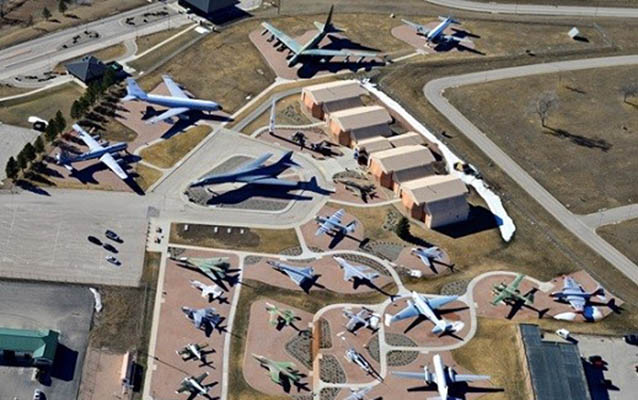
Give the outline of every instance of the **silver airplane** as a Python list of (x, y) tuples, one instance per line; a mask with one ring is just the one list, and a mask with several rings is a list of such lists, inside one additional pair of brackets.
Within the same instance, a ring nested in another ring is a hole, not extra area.
[(454, 332), (460, 330), (462, 322), (458, 322), (454, 323), (438, 317), (434, 311), (447, 304), (456, 300), (459, 296), (445, 296), (433, 298), (429, 298), (414, 291), (413, 291), (406, 307), (395, 315), (386, 314), (385, 324), (388, 326), (397, 321), (410, 318), (419, 317), (429, 319), (434, 325), (431, 333), (438, 334), (442, 334), (448, 332)]
[(382, 379), (376, 372), (372, 366), (362, 354), (356, 351), (354, 347), (349, 347), (345, 354), (346, 360), (355, 364), (360, 367), (363, 371), (381, 381)]
[(560, 302), (568, 302), (575, 311), (579, 312), (583, 312), (589, 302), (591, 297), (596, 296), (604, 296), (605, 293), (603, 288), (599, 287), (594, 292), (586, 292), (582, 286), (572, 278), (567, 275), (564, 279), (563, 290), (549, 294), (550, 296)]
[(202, 345), (194, 343), (189, 343), (181, 349), (175, 352), (181, 357), (183, 361), (188, 361), (192, 359), (196, 359), (202, 362), (206, 362), (205, 358), (205, 354), (202, 350), (208, 347), (208, 344), (202, 344)]
[[(276, 177), (281, 173), (291, 167), (299, 167), (301, 166), (292, 160), (293, 152), (291, 151), (283, 155), (279, 160), (274, 163), (266, 166), (265, 163), (272, 155), (272, 153), (268, 153), (255, 160), (247, 162), (234, 170), (226, 173), (216, 174), (209, 174), (190, 184), (190, 187), (198, 187), (216, 184), (236, 182), (250, 184), (286, 187), (299, 187), (301, 182), (281, 179)], [(311, 185), (316, 184), (316, 179), (314, 176), (309, 183)]]
[(211, 301), (216, 299), (223, 295), (224, 291), (220, 287), (215, 284), (210, 285), (206, 285), (201, 282), (197, 280), (190, 280), (191, 286), (201, 291), (201, 297), (207, 298)]
[(197, 329), (201, 329), (203, 327), (209, 326), (212, 328), (217, 328), (222, 321), (222, 317), (218, 314), (214, 308), (208, 308), (194, 309), (187, 307), (183, 306), (182, 310), (188, 319), (192, 321)]
[(350, 389), (352, 393), (343, 400), (361, 400), (365, 399), (367, 394), (373, 387), (372, 386), (368, 386), (357, 390), (355, 389)]
[(299, 286), (303, 286), (305, 282), (310, 281), (314, 281), (315, 277), (314, 269), (311, 267), (297, 267), (291, 266), (281, 262), (275, 261), (267, 261), (268, 264), (272, 266), (272, 268), (276, 270), (284, 273), (294, 282)]
[(202, 396), (207, 396), (209, 389), (207, 385), (202, 384), (203, 380), (208, 377), (208, 372), (204, 372), (203, 374), (197, 377), (190, 376), (183, 379), (179, 387), (176, 391), (177, 395), (184, 392), (190, 392), (193, 397)]
[(356, 227), (356, 221), (352, 221), (346, 225), (342, 225), (341, 221), (345, 214), (345, 210), (341, 209), (332, 214), (330, 217), (318, 216), (314, 219), (320, 225), (315, 233), (315, 237), (316, 236), (330, 232), (334, 232), (335, 234), (344, 236), (355, 231)]
[(129, 177), (112, 155), (127, 149), (127, 144), (122, 142), (120, 143), (102, 145), (77, 124), (73, 124), (73, 129), (77, 132), (79, 137), (88, 147), (90, 151), (77, 155), (71, 155), (63, 150), (55, 156), (57, 164), (62, 165), (70, 171), (74, 170), (72, 166), (73, 163), (83, 161), (94, 159), (98, 159), (102, 162), (120, 178), (125, 180)]
[(352, 281), (355, 285), (355, 289), (358, 285), (358, 283), (367, 281), (371, 283), (375, 279), (381, 275), (376, 271), (372, 270), (368, 267), (364, 266), (356, 266), (349, 263), (344, 259), (336, 256), (332, 258), (337, 262), (339, 266), (344, 272), (344, 281)]
[(443, 258), (443, 253), (439, 247), (434, 246), (427, 248), (422, 248), (418, 247), (411, 250), (411, 254), (419, 258), (422, 262), (436, 273), (439, 272), (435, 269), (434, 264), (436, 262), (441, 262)]
[(466, 40), (450, 35), (444, 34), (445, 29), (452, 24), (460, 24), (460, 22), (451, 17), (443, 17), (439, 16), (440, 23), (432, 29), (430, 29), (422, 25), (403, 19), (402, 20), (403, 23), (415, 29), (418, 35), (424, 36), (428, 43), (437, 43), (451, 41), (461, 42)]
[(356, 331), (360, 328), (365, 328), (370, 327), (370, 322), (373, 315), (373, 311), (363, 306), (360, 311), (356, 313), (356, 314), (349, 309), (345, 309), (343, 313), (344, 317), (349, 319), (346, 324), (346, 328), (350, 333), (356, 334)]
[(347, 50), (320, 49), (316, 48), (325, 36), (330, 33), (340, 32), (343, 30), (336, 27), (332, 24), (333, 5), (331, 7), (325, 24), (314, 22), (314, 24), (319, 31), (312, 39), (303, 45), (268, 23), (264, 22), (262, 24), (263, 30), (262, 34), (271, 33), (270, 41), (276, 40), (276, 47), (289, 50), (287, 66), (293, 66), (299, 61), (301, 57), (319, 57), (323, 58), (336, 57), (346, 57), (346, 61), (351, 57), (359, 57), (359, 63), (365, 58), (376, 58), (379, 53)]
[(221, 106), (217, 103), (213, 101), (196, 99), (192, 99), (167, 75), (163, 75), (162, 78), (167, 88), (171, 95), (168, 96), (149, 94), (142, 90), (133, 78), (127, 78), (127, 95), (122, 99), (125, 101), (137, 100), (169, 108), (168, 110), (159, 115), (150, 118), (146, 123), (151, 124), (174, 117), (183, 117), (185, 113), (192, 110), (203, 111), (213, 111), (220, 110)]
[(491, 376), (483, 375), (457, 374), (453, 369), (443, 364), (442, 360), (439, 354), (434, 354), (433, 361), (434, 372), (430, 372), (426, 365), (423, 372), (412, 372), (392, 371), (393, 375), (405, 378), (424, 380), (428, 384), (435, 383), (440, 397), (429, 398), (429, 400), (461, 400), (449, 395), (450, 386), (455, 383), (485, 380), (489, 380)]

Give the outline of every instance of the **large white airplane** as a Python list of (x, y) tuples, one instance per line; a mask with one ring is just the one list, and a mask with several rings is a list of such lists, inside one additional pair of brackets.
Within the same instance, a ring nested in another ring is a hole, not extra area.
[(433, 361), (434, 372), (430, 372), (426, 365), (423, 372), (412, 372), (392, 371), (392, 374), (403, 378), (422, 379), (429, 384), (435, 383), (440, 397), (429, 398), (429, 400), (457, 400), (456, 397), (449, 396), (449, 386), (455, 383), (485, 380), (489, 380), (491, 376), (483, 375), (457, 374), (453, 369), (443, 364), (442, 360), (439, 354), (434, 354)]
[(429, 298), (414, 291), (413, 291), (406, 307), (395, 315), (386, 314), (385, 324), (388, 326), (394, 322), (409, 318), (418, 317), (425, 317), (435, 324), (431, 333), (438, 334), (442, 334), (448, 332), (456, 332), (463, 328), (463, 322), (451, 322), (438, 317), (434, 311), (447, 304), (456, 300), (459, 296), (445, 296), (433, 298)]
[(443, 33), (448, 26), (452, 24), (460, 24), (460, 22), (450, 17), (443, 17), (439, 16), (439, 18), (442, 22), (432, 29), (430, 29), (423, 25), (415, 23), (402, 18), (402, 22), (415, 29), (418, 35), (424, 36), (428, 43), (438, 43), (448, 41), (454, 41), (461, 42), (465, 40), (448, 34)]
[(62, 165), (70, 171), (74, 171), (72, 164), (76, 162), (84, 161), (98, 158), (120, 178), (126, 180), (128, 176), (112, 155), (127, 149), (127, 144), (123, 142), (110, 145), (103, 145), (97, 142), (94, 138), (81, 128), (78, 124), (74, 124), (73, 129), (77, 132), (79, 137), (88, 147), (90, 151), (74, 156), (63, 150), (55, 156), (57, 164)]
[(149, 94), (145, 92), (141, 89), (133, 78), (127, 78), (127, 94), (122, 101), (138, 100), (157, 105), (170, 108), (168, 110), (159, 115), (150, 118), (146, 123), (151, 124), (177, 116), (182, 118), (182, 114), (191, 110), (206, 111), (213, 111), (220, 110), (221, 106), (217, 103), (213, 101), (196, 99), (192, 99), (167, 75), (163, 75), (162, 78), (171, 95), (168, 96)]

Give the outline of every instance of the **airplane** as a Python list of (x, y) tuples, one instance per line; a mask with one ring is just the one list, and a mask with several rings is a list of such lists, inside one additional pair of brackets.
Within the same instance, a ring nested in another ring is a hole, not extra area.
[(211, 285), (206, 285), (201, 282), (197, 280), (190, 280), (191, 286), (194, 288), (201, 290), (202, 297), (207, 298), (211, 301), (221, 297), (224, 292), (220, 287), (215, 284)]
[[(189, 187), (198, 187), (224, 183), (232, 183), (237, 182), (241, 183), (262, 185), (286, 187), (298, 187), (301, 182), (281, 179), (276, 177), (281, 173), (291, 167), (300, 167), (300, 165), (292, 160), (293, 151), (289, 151), (274, 163), (266, 166), (264, 163), (274, 154), (268, 152), (255, 160), (249, 161), (232, 171), (219, 174), (209, 174), (190, 184)], [(316, 184), (316, 178), (312, 176), (312, 179), (307, 183), (311, 185)]]
[(263, 356), (259, 355), (253, 353), (252, 356), (259, 362), (261, 366), (267, 368), (270, 374), (270, 378), (274, 383), (278, 384), (282, 384), (282, 376), (291, 381), (296, 383), (301, 380), (301, 375), (293, 362), (277, 362), (269, 359)]
[(367, 374), (373, 376), (383, 382), (383, 380), (376, 372), (372, 366), (363, 355), (355, 350), (354, 347), (349, 347), (344, 356), (348, 361), (353, 363), (360, 367)]
[(403, 23), (415, 29), (418, 35), (424, 36), (428, 43), (439, 43), (449, 41), (454, 41), (461, 42), (465, 40), (463, 39), (443, 33), (448, 26), (452, 24), (460, 24), (460, 22), (451, 17), (443, 17), (439, 16), (438, 19), (442, 22), (432, 29), (427, 28), (423, 25), (415, 23), (405, 19), (401, 19)]
[(357, 182), (349, 180), (343, 179), (341, 180), (337, 180), (337, 182), (343, 184), (348, 189), (354, 192), (358, 192), (361, 199), (364, 203), (368, 203), (368, 199), (373, 199), (376, 195), (376, 186), (373, 184), (361, 184)]
[(476, 381), (485, 380), (489, 380), (491, 376), (483, 375), (457, 374), (455, 370), (448, 366), (444, 365), (439, 354), (434, 354), (433, 361), (434, 372), (430, 372), (427, 366), (425, 366), (423, 372), (414, 372), (392, 371), (393, 375), (404, 378), (418, 379), (422, 379), (429, 384), (435, 383), (440, 397), (430, 399), (449, 400), (460, 400), (455, 397), (449, 396), (449, 387), (455, 383)]
[(269, 321), (272, 326), (285, 326), (292, 325), (298, 318), (292, 310), (281, 310), (276, 306), (270, 303), (266, 303), (266, 309), (270, 316)]
[(315, 236), (319, 236), (320, 234), (324, 234), (329, 232), (333, 232), (337, 235), (344, 236), (355, 231), (356, 225), (356, 219), (345, 225), (342, 224), (341, 221), (345, 214), (345, 212), (342, 208), (335, 212), (335, 213), (328, 217), (320, 216), (316, 216), (315, 221), (320, 225), (316, 232), (315, 231)]
[(440, 334), (459, 331), (462, 327), (462, 322), (451, 322), (438, 317), (434, 310), (438, 310), (441, 307), (456, 300), (459, 296), (443, 296), (434, 298), (430, 298), (413, 291), (406, 307), (395, 315), (386, 314), (385, 325), (389, 326), (394, 322), (413, 317), (428, 319), (435, 324), (431, 332), (435, 334)]
[(178, 394), (185, 392), (190, 392), (193, 398), (199, 396), (207, 396), (209, 389), (208, 385), (203, 385), (202, 381), (208, 377), (208, 372), (204, 372), (203, 374), (197, 377), (185, 377), (182, 381), (179, 388), (175, 391)]
[(373, 58), (377, 57), (378, 53), (347, 50), (317, 49), (316, 47), (323, 39), (327, 34), (332, 33), (342, 32), (343, 30), (336, 27), (331, 23), (334, 6), (331, 6), (326, 22), (322, 24), (318, 22), (313, 22), (319, 31), (312, 39), (303, 45), (266, 22), (262, 23), (263, 30), (262, 35), (269, 33), (271, 34), (270, 42), (276, 39), (276, 47), (283, 49), (287, 48), (289, 52), (287, 59), (287, 65), (291, 67), (298, 63), (301, 57), (319, 57), (323, 58), (334, 57), (346, 57), (346, 61), (350, 57), (359, 57), (359, 62), (368, 57)]
[(507, 285), (503, 282), (493, 287), (493, 292), (495, 296), (490, 304), (495, 305), (501, 304), (509, 302), (520, 303), (527, 305), (532, 305), (534, 301), (534, 293), (533, 291), (523, 296), (518, 288), (525, 277), (523, 274), (517, 274), (515, 278), (511, 283)]
[(441, 249), (437, 246), (433, 246), (428, 248), (422, 248), (418, 247), (411, 250), (411, 254), (417, 257), (427, 266), (435, 273), (439, 273), (434, 266), (435, 263), (441, 263), (444, 255)]
[(102, 145), (77, 124), (73, 124), (73, 129), (77, 132), (79, 137), (88, 147), (90, 151), (77, 155), (71, 155), (63, 149), (56, 156), (56, 163), (63, 166), (70, 171), (74, 170), (72, 163), (94, 159), (98, 159), (106, 165), (110, 169), (121, 179), (125, 180), (129, 177), (112, 155), (126, 150), (127, 144), (123, 142), (116, 143), (111, 145)]
[(373, 311), (363, 306), (358, 313), (354, 313), (349, 309), (345, 309), (343, 313), (344, 317), (349, 319), (346, 325), (346, 330), (356, 335), (356, 331), (360, 328), (366, 328), (371, 326), (371, 320), (374, 316)]
[(192, 321), (197, 329), (204, 327), (210, 326), (212, 328), (217, 328), (223, 319), (219, 314), (217, 314), (215, 308), (207, 308), (193, 309), (188, 307), (182, 306), (182, 310), (188, 319)]
[(586, 292), (580, 284), (572, 278), (567, 275), (564, 279), (563, 290), (549, 294), (557, 301), (562, 302), (568, 302), (575, 311), (583, 313), (592, 296), (604, 296), (605, 293), (603, 288), (599, 287), (594, 292)]
[(271, 109), (269, 121), (269, 132), (270, 134), (274, 134), (275, 129), (276, 109), (276, 102), (273, 98)]
[(272, 268), (276, 270), (284, 273), (295, 283), (302, 288), (307, 287), (307, 282), (314, 282), (317, 278), (312, 267), (294, 267), (281, 262), (275, 261), (267, 261), (268, 264), (272, 266)]
[(191, 267), (196, 268), (214, 281), (218, 281), (225, 278), (228, 272), (227, 269), (230, 264), (228, 257), (197, 258), (193, 257), (181, 257), (176, 259), (177, 260)]
[(138, 100), (157, 105), (170, 108), (168, 110), (159, 115), (150, 118), (146, 123), (151, 124), (171, 118), (176, 116), (182, 118), (184, 113), (192, 110), (205, 111), (216, 111), (222, 108), (218, 103), (207, 100), (192, 99), (167, 75), (163, 75), (162, 78), (166, 86), (170, 93), (170, 96), (149, 94), (143, 91), (133, 78), (127, 78), (127, 95), (121, 100), (125, 101)]
[(380, 276), (379, 272), (372, 270), (365, 266), (356, 266), (349, 263), (344, 259), (340, 257), (334, 256), (333, 259), (337, 262), (339, 266), (344, 272), (344, 281), (352, 281), (355, 289), (363, 282), (367, 282), (372, 283), (372, 281)]
[(195, 344), (189, 343), (180, 350), (177, 350), (176, 353), (181, 357), (183, 361), (188, 361), (192, 359), (196, 359), (200, 361), (205, 363), (205, 353), (201, 351), (209, 346), (206, 344)]
[(361, 400), (365, 399), (366, 395), (373, 387), (372, 386), (368, 386), (357, 390), (353, 389), (350, 389), (352, 393), (347, 397), (343, 400)]

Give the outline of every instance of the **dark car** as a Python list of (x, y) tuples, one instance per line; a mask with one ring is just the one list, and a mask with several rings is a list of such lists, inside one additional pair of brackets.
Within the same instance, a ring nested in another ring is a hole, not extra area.
[(634, 345), (638, 345), (638, 334), (629, 334), (624, 336), (624, 339), (627, 344)]
[(89, 242), (93, 243), (93, 244), (101, 246), (102, 245), (102, 241), (98, 238), (93, 236), (88, 236), (87, 238)]
[(117, 242), (122, 242), (122, 239), (114, 232), (110, 230), (106, 230), (105, 235), (107, 238)]
[(103, 248), (108, 251), (117, 254), (118, 252), (118, 250), (112, 245), (108, 243), (104, 243)]

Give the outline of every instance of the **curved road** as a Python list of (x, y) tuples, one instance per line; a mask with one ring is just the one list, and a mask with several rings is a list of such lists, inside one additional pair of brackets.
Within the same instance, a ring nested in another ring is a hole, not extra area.
[(444, 96), (444, 91), (448, 88), (517, 77), (550, 73), (568, 70), (577, 70), (638, 64), (638, 55), (556, 62), (493, 70), (443, 78), (431, 81), (424, 86), (423, 91), (428, 101), (505, 172), (525, 190), (567, 229), (615, 267), (634, 283), (638, 284), (638, 266), (595, 233), (594, 229), (586, 224), (582, 218), (572, 213), (565, 207), (522, 168), (452, 105), (447, 100)]
[(425, 0), (428, 2), (437, 5), (446, 7), (478, 12), (512, 14), (537, 15), (570, 16), (603, 17), (632, 18), (638, 18), (638, 8), (590, 7), (592, 6), (564, 6), (508, 3), (478, 2), (467, 0)]

